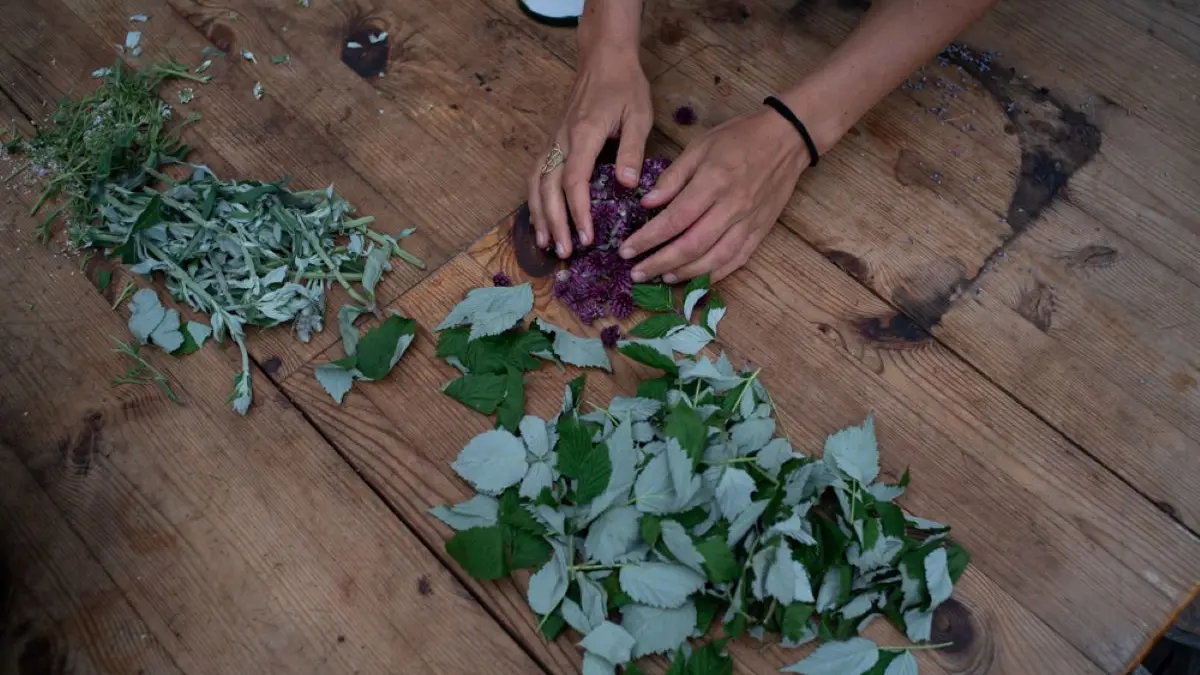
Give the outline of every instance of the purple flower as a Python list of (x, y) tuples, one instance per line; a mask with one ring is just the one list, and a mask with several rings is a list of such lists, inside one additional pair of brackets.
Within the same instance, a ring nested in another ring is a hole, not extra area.
[(499, 287), (511, 287), (513, 284), (512, 279), (505, 273), (501, 271), (494, 274), (492, 280), (493, 285)]
[(687, 105), (683, 105), (675, 109), (673, 116), (676, 123), (682, 126), (690, 126), (696, 123), (698, 118), (696, 113), (692, 107)]
[(621, 336), (620, 326), (614, 324), (606, 327), (601, 332), (601, 338), (603, 345), (607, 348), (615, 348)]

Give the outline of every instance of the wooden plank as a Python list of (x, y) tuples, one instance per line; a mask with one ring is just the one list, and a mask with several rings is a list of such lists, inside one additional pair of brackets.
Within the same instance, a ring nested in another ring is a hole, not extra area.
[(180, 673), (179, 668), (110, 577), (71, 528), (7, 443), (0, 442), (0, 519), (3, 525), (3, 553), (0, 557), (0, 672), (21, 674), (63, 672), (80, 673)]
[[(335, 139), (289, 114), (270, 98), (255, 102), (251, 92), (256, 78), (231, 59), (214, 59), (212, 85), (196, 85), (196, 99), (179, 110), (200, 113), (204, 118), (184, 135), (197, 148), (192, 160), (208, 164), (223, 177), (270, 180), (290, 175), (299, 187), (322, 187), (331, 183), (365, 215), (374, 215), (379, 230), (391, 233), (412, 225), (418, 215), (400, 194), (373, 188), (344, 160), (345, 152)], [(165, 6), (95, 9), (97, 13), (82, 21), (55, 1), (36, 5), (22, 4), (0, 16), (0, 35), (5, 36), (0, 54), (0, 69), (7, 75), (0, 86), (28, 116), (40, 122), (54, 109), (53, 103), (62, 95), (90, 90), (95, 84), (88, 73), (115, 60), (111, 42), (123, 42), (125, 29), (136, 28), (143, 31), (143, 66), (169, 54), (193, 64), (200, 63), (200, 50), (207, 42), (173, 16)], [(262, 363), (278, 364), (276, 370), (285, 374), (338, 340), (337, 330), (325, 330), (306, 346), (285, 330), (254, 333), (249, 340), (252, 353)], [(404, 244), (434, 267), (465, 242), (448, 238), (438, 227), (422, 227)], [(394, 298), (426, 273), (399, 263), (385, 277), (378, 292), (381, 298)], [(130, 13), (148, 11), (154, 16), (148, 23), (132, 25), (127, 19)], [(340, 289), (333, 289), (326, 304), (335, 310), (346, 298)], [(106, 25), (101, 36), (93, 32), (92, 22)], [(165, 90), (167, 100), (174, 100), (174, 88)]]
[[(236, 352), (210, 346), (180, 361), (147, 352), (147, 358), (166, 373), (185, 405), (170, 404), (153, 387), (110, 388), (109, 379), (127, 367), (111, 350), (113, 336), (127, 336), (125, 314), (113, 311), (76, 269), (75, 261), (27, 245), (27, 202), (4, 206), (3, 221), (16, 223), (0, 232), (0, 281), (14, 300), (0, 307), (0, 361), (6, 365), (0, 388), (0, 441), (9, 444), (157, 639), (182, 670), (221, 673), (269, 672), (480, 673), (536, 672), (539, 668), (388, 509), (277, 388), (259, 378), (260, 407), (244, 419), (229, 411), (224, 401)], [(462, 649), (462, 635), (471, 635), (472, 649)]]

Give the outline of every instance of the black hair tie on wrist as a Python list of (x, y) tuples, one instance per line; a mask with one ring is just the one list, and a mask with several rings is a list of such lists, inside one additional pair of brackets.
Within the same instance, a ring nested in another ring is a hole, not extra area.
[(803, 140), (810, 154), (810, 167), (816, 166), (819, 160), (819, 154), (816, 146), (811, 136), (803, 123), (782, 101), (773, 96), (769, 96), (764, 99), (763, 103), (772, 108), (793, 125)]

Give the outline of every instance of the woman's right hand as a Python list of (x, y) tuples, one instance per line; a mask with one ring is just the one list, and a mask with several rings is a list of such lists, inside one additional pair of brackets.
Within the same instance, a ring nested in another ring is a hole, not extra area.
[[(566, 258), (573, 252), (567, 213), (568, 209), (577, 229), (579, 243), (585, 247), (593, 241), (589, 184), (597, 158), (608, 138), (619, 138), (616, 171), (619, 182), (631, 189), (639, 183), (646, 140), (653, 122), (649, 83), (639, 64), (636, 41), (631, 44), (599, 44), (585, 54), (581, 48), (581, 65), (562, 120), (530, 174), (528, 204), (538, 244), (545, 249), (552, 245), (560, 258)], [(543, 175), (546, 159), (556, 143), (566, 161)]]

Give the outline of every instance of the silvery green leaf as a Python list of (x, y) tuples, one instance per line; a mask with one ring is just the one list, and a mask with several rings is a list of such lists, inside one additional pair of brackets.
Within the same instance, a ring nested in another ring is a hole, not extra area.
[(751, 591), (756, 600), (763, 600), (767, 595), (766, 585), (766, 580), (769, 569), (776, 555), (776, 547), (769, 547), (758, 550), (751, 559), (751, 569), (754, 576), (751, 588)]
[(184, 343), (184, 338), (181, 329), (179, 312), (174, 309), (166, 309), (162, 320), (154, 329), (150, 336), (151, 341), (168, 353), (178, 350)]
[(854, 619), (866, 615), (875, 605), (881, 598), (881, 594), (875, 592), (856, 595), (838, 611), (845, 619)]
[(901, 576), (901, 582), (902, 600), (900, 610), (906, 610), (914, 608), (920, 604), (922, 600), (921, 585), (920, 579), (912, 574), (909, 570), (905, 562), (901, 561), (898, 566)]
[(347, 247), (348, 252), (357, 256), (361, 256), (366, 251), (366, 244), (365, 239), (362, 234), (354, 233), (350, 235)]
[(694, 361), (689, 361), (680, 367), (680, 379), (685, 382), (701, 380), (711, 385), (716, 392), (720, 393), (737, 387), (743, 381), (734, 375), (723, 375), (706, 356)]
[(909, 640), (916, 643), (928, 641), (931, 638), (933, 611), (924, 611), (910, 610), (904, 613), (904, 619), (907, 630), (907, 636)]
[(862, 551), (859, 543), (854, 543), (849, 546), (846, 553), (847, 561), (860, 570), (867, 571), (891, 566), (895, 558), (903, 548), (903, 541), (897, 538), (881, 535), (870, 550)]
[(743, 607), (745, 602), (745, 585), (746, 577), (743, 573), (739, 578), (737, 583), (730, 597), (730, 601), (726, 609), (721, 623), (727, 624), (736, 619)]
[(649, 457), (653, 457), (664, 454), (667, 446), (664, 440), (654, 440), (653, 441), (647, 442), (641, 449), (644, 455)]
[(355, 371), (346, 369), (333, 363), (325, 363), (314, 366), (314, 374), (318, 382), (339, 406), (343, 401), (346, 394), (351, 390), (355, 377)]
[(775, 547), (773, 559), (767, 570), (763, 589), (766, 594), (775, 598), (782, 604), (786, 606), (796, 600), (794, 596), (797, 589), (796, 569), (797, 565), (792, 558), (790, 549), (784, 541)]
[(353, 324), (358, 317), (371, 311), (364, 307), (349, 305), (343, 305), (338, 311), (338, 323), (343, 345), (343, 349), (346, 356), (351, 356), (355, 353), (359, 337), (358, 331)]
[(141, 32), (137, 31), (128, 31), (125, 40), (125, 48), (131, 50), (136, 49), (139, 45), (141, 37)]
[(836, 567), (830, 567), (826, 572), (818, 590), (816, 601), (816, 612), (825, 612), (835, 608), (839, 597), (841, 593), (841, 578)]
[(242, 415), (246, 414), (252, 402), (252, 386), (251, 377), (248, 371), (244, 370), (235, 376), (234, 381), (234, 387), (229, 398), (233, 408), (238, 414)]
[(717, 308), (710, 308), (707, 315), (706, 322), (707, 327), (715, 336), (717, 333), (717, 329), (718, 325), (728, 311), (728, 307), (719, 307)]
[(489, 527), (498, 523), (498, 502), (495, 498), (485, 495), (477, 495), (465, 502), (452, 506), (438, 506), (430, 509), (429, 513), (457, 531), (465, 530), (479, 527)]
[(680, 562), (700, 574), (705, 574), (704, 565), (705, 560), (703, 556), (697, 549), (691, 537), (680, 523), (674, 520), (662, 520), (661, 525), (661, 540), (671, 554)]
[(694, 355), (698, 353), (712, 341), (712, 335), (703, 327), (692, 325), (675, 327), (663, 338), (672, 350), (689, 355)]
[(540, 418), (532, 415), (525, 415), (519, 423), (519, 432), (527, 450), (536, 457), (545, 457), (550, 448), (546, 422)]
[(683, 305), (683, 312), (686, 319), (690, 321), (692, 312), (694, 311), (696, 305), (708, 294), (708, 288), (698, 288), (689, 292), (685, 297)]
[(748, 508), (752, 500), (752, 496), (756, 488), (753, 478), (744, 470), (734, 467), (729, 467), (724, 472), (716, 488), (716, 497), (723, 516), (732, 523), (744, 511)]
[(754, 392), (753, 388), (745, 388), (740, 395), (738, 403), (739, 408), (738, 413), (742, 419), (749, 419), (753, 414), (757, 404), (757, 396)]
[(680, 509), (696, 495), (701, 486), (701, 478), (694, 473), (692, 460), (676, 439), (668, 438), (665, 455), (675, 496), (675, 502), (676, 508)]
[(888, 666), (883, 675), (918, 675), (918, 664), (913, 654), (909, 651), (905, 651), (894, 659)]
[(723, 377), (737, 377), (735, 370), (727, 354), (723, 350), (719, 355), (717, 360), (714, 364), (715, 367)]
[(380, 247), (372, 249), (368, 256), (365, 264), (361, 283), (370, 298), (374, 298), (376, 287), (382, 277), (384, 271), (390, 269), (388, 250)]
[(415, 338), (415, 333), (410, 333), (406, 334), (402, 334), (399, 338), (392, 356), (390, 360), (389, 370), (397, 364), (404, 354)]
[(588, 560), (611, 565), (621, 556), (631, 551), (640, 542), (639, 523), (640, 513), (636, 507), (623, 505), (612, 509), (599, 516), (589, 527), (584, 544), (584, 549)]
[(135, 292), (128, 303), (131, 313), (128, 324), (129, 329), (135, 338), (142, 344), (146, 343), (155, 329), (162, 321), (166, 314), (166, 310), (161, 304), (157, 295), (153, 289), (145, 288)]
[(787, 649), (791, 649), (799, 647), (809, 643), (816, 639), (818, 631), (813, 621), (810, 620), (800, 635), (794, 640), (789, 640), (786, 636), (782, 636), (780, 640), (780, 647)]
[(804, 675), (861, 675), (871, 669), (879, 659), (879, 648), (870, 640), (855, 637), (845, 641), (824, 643), (802, 661), (782, 669), (782, 672), (797, 673)]
[(530, 606), (537, 614), (542, 615), (548, 614), (556, 608), (566, 594), (569, 580), (568, 573), (568, 565), (563, 545), (553, 543), (554, 555), (545, 565), (530, 577), (527, 593), (527, 599)]
[(618, 419), (628, 418), (633, 422), (644, 422), (652, 417), (660, 410), (662, 405), (660, 401), (654, 399), (635, 397), (616, 396), (609, 402), (608, 413)]
[(890, 485), (880, 482), (876, 482), (867, 487), (867, 490), (877, 501), (890, 502), (902, 495), (905, 488), (894, 485)]
[(665, 654), (674, 652), (685, 643), (696, 626), (697, 612), (695, 603), (688, 601), (678, 607), (667, 609), (634, 603), (621, 607), (622, 625), (635, 639), (632, 658), (637, 659), (650, 654)]
[(938, 547), (931, 552), (924, 558), (924, 567), (926, 583), (932, 602), (927, 610), (931, 612), (952, 596), (953, 584), (949, 574), (946, 549)]
[(568, 597), (563, 599), (561, 606), (561, 613), (567, 624), (581, 634), (586, 636), (597, 624), (592, 624), (584, 613), (580, 605)]
[(671, 513), (676, 503), (677, 497), (672, 485), (666, 453), (665, 452), (652, 458), (639, 473), (634, 486), (634, 492), (636, 499), (636, 508), (642, 512), (656, 514), (664, 514)]
[(730, 523), (729, 531), (727, 537), (727, 544), (732, 547), (738, 543), (754, 525), (767, 507), (769, 500), (759, 500), (751, 503), (735, 520)]
[(593, 629), (578, 645), (587, 652), (597, 655), (610, 663), (623, 664), (630, 660), (635, 641), (634, 637), (622, 627), (610, 621), (604, 621)]
[(668, 358), (674, 360), (674, 355), (671, 344), (666, 338), (657, 338), (653, 339), (639, 339), (619, 340), (616, 347), (619, 349), (628, 344), (640, 344), (651, 348)]
[(633, 487), (637, 476), (637, 466), (638, 456), (633, 444), (631, 426), (628, 419), (624, 419), (614, 430), (606, 443), (610, 464), (612, 468), (608, 486), (602, 494), (594, 499), (590, 505), (589, 521), (597, 517), (615, 503), (624, 503), (628, 501), (630, 491)]
[(560, 360), (568, 364), (580, 367), (595, 367), (611, 372), (611, 365), (602, 341), (596, 338), (586, 338), (575, 336), (568, 331), (538, 318), (535, 322), (539, 329), (553, 335), (553, 351)]
[(494, 429), (480, 434), (467, 443), (451, 466), (457, 473), (479, 491), (488, 494), (497, 494), (522, 480), (527, 470), (524, 444), (515, 436), (504, 429)]
[(785, 438), (773, 438), (759, 450), (755, 457), (757, 465), (773, 478), (777, 478), (783, 464), (793, 457), (791, 444)]
[(616, 668), (615, 664), (593, 653), (585, 652), (582, 659), (582, 666), (581, 675), (614, 675)]
[(812, 533), (811, 526), (807, 519), (800, 514), (794, 513), (791, 517), (772, 525), (767, 534), (781, 534), (802, 545), (816, 545), (817, 542)]
[(286, 280), (289, 268), (286, 264), (272, 270), (261, 278), (261, 284), (265, 287), (267, 287), (282, 283)]
[(720, 519), (720, 512), (719, 507), (715, 504), (710, 504), (706, 507), (707, 513), (707, 518), (692, 529), (696, 536), (705, 537)]
[(531, 500), (536, 499), (543, 489), (551, 487), (554, 479), (553, 470), (547, 463), (538, 461), (531, 464), (521, 482), (519, 492), (520, 496)]
[(681, 564), (649, 562), (623, 566), (618, 573), (621, 587), (635, 602), (661, 608), (673, 608), (682, 606), (687, 601), (689, 596), (704, 586), (707, 577)]
[(202, 346), (207, 339), (212, 335), (212, 328), (196, 321), (189, 321), (186, 325), (186, 329), (191, 337), (198, 347)]
[[(597, 625), (606, 619), (608, 614), (607, 605), (607, 593), (601, 583), (597, 581), (587, 574), (577, 576), (577, 581), (580, 591), (580, 606), (591, 625)], [(610, 574), (605, 571), (592, 574)]]
[(561, 537), (566, 536), (565, 529), (565, 515), (561, 512), (549, 506), (543, 504), (531, 508), (531, 512), (537, 520), (545, 526), (553, 533)]
[(935, 532), (948, 531), (950, 527), (941, 523), (917, 517), (905, 512), (905, 519), (909, 526), (919, 530), (930, 532)]
[(480, 337), (499, 334), (511, 328), (523, 319), (533, 309), (533, 294), (531, 285), (527, 282), (513, 287), (489, 287), (477, 288), (469, 291), (466, 298), (456, 306), (451, 311), (434, 330), (439, 331), (462, 325), (470, 325), (469, 339), (474, 340)]
[(824, 460), (852, 479), (865, 486), (871, 484), (879, 474), (879, 452), (876, 440), (874, 425), (874, 416), (871, 412), (861, 426), (850, 426), (836, 432), (827, 438), (824, 447)]
[(793, 574), (795, 581), (793, 597), (796, 602), (803, 602), (807, 603), (814, 602), (814, 596), (807, 568), (799, 562), (793, 561)]

